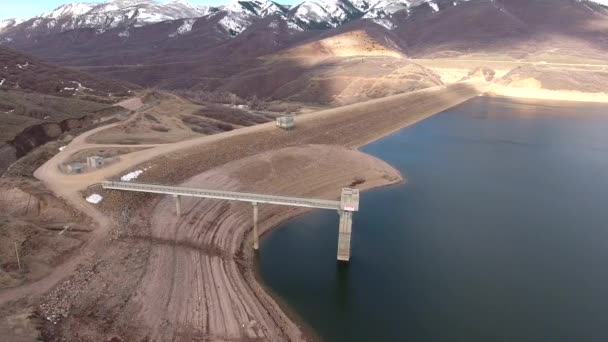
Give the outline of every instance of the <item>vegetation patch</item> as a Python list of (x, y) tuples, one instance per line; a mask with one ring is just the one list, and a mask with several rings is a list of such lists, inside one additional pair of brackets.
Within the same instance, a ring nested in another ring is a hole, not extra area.
[(195, 115), (205, 117), (224, 122), (240, 126), (252, 126), (257, 124), (269, 122), (270, 119), (262, 115), (245, 111), (240, 109), (211, 104), (195, 113)]

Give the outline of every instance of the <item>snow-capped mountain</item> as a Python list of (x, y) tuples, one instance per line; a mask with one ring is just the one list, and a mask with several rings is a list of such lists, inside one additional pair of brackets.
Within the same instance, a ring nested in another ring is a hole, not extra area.
[(0, 20), (0, 33), (24, 22), (24, 20), (22, 19), (15, 18), (12, 18), (8, 19)]
[[(589, 1), (594, 2), (608, 7), (608, 0), (591, 0)], [(585, 0), (578, 0), (580, 2)]]
[(204, 7), (200, 8), (195, 7), (184, 1), (176, 0), (165, 3), (161, 3), (151, 0), (114, 0), (109, 2), (103, 3), (94, 7), (83, 15), (91, 22), (101, 22), (99, 18), (105, 18), (104, 22), (112, 21), (119, 22), (122, 20), (134, 22), (137, 27), (138, 26), (170, 20), (200, 17), (207, 14)]
[[(398, 20), (394, 20), (395, 16), (402, 17), (431, 15), (449, 7), (457, 6), (470, 0), (305, 0), (296, 6), (285, 6), (269, 0), (232, 0), (223, 6), (193, 6), (185, 0), (174, 0), (162, 2), (155, 0), (111, 0), (103, 3), (69, 3), (24, 22), (11, 19), (0, 21), (0, 43), (9, 43), (17, 39), (33, 39), (50, 34), (79, 29), (93, 29), (98, 33), (103, 33), (109, 30), (118, 29), (117, 35), (125, 39), (129, 38), (129, 27), (140, 27), (160, 22), (182, 20), (187, 29), (178, 30), (180, 35), (189, 33), (198, 18), (204, 17), (216, 20), (218, 30), (228, 36), (237, 36), (259, 19), (275, 15), (279, 20), (287, 22), (288, 28), (296, 30), (329, 29), (359, 18), (368, 19), (388, 29), (398, 28)], [(608, 0), (575, 0), (579, 2), (588, 3), (607, 11)], [(485, 0), (492, 2), (501, 0)]]
[[(217, 15), (223, 15), (218, 24), (222, 30), (233, 36), (240, 34), (258, 18), (277, 15), (288, 21), (290, 26), (302, 29), (318, 29), (331, 28), (360, 17), (371, 18), (388, 18), (394, 13), (422, 3), (433, 3), (438, 0), (305, 0), (298, 5), (291, 7), (268, 0), (250, 0), (244, 1), (234, 0), (222, 6), (194, 6), (183, 0), (175, 0), (164, 2), (153, 0), (112, 0), (102, 3), (69, 3), (30, 19), (19, 26), (27, 31), (28, 37), (85, 28), (95, 29), (100, 33), (115, 28), (139, 27), (159, 22), (194, 18)], [(15, 22), (3, 23), (0, 29), (5, 32), (19, 25)]]
[(336, 27), (346, 22), (363, 16), (363, 12), (353, 5), (353, 3), (347, 0), (306, 0), (292, 10), (292, 17), (299, 25), (309, 29), (320, 28), (325, 28)]
[(73, 17), (85, 14), (93, 9), (97, 4), (93, 3), (70, 3), (61, 6), (49, 12), (43, 13), (38, 17), (53, 19), (59, 19), (67, 17)]
[(50, 28), (60, 25), (60, 30), (64, 31), (77, 28), (94, 28), (101, 31), (122, 26), (140, 26), (165, 21), (199, 17), (209, 14), (209, 9), (205, 7), (195, 7), (184, 1), (178, 0), (162, 3), (151, 0), (113, 0), (101, 4), (89, 3), (72, 3), (61, 6), (50, 12), (42, 14), (37, 19), (43, 21), (37, 25), (43, 24)]
[(280, 5), (272, 1), (264, 0), (239, 1), (235, 0), (225, 5), (218, 7), (210, 8), (210, 12), (216, 13), (223, 16), (221, 20), (218, 23), (222, 29), (232, 36), (235, 36), (239, 34), (252, 24), (255, 19), (273, 15), (286, 16), (289, 7)]
[(260, 16), (263, 17), (270, 15), (277, 14), (285, 14), (289, 8), (287, 6), (283, 6), (271, 1), (263, 0), (265, 1), (253, 0), (251, 1), (233, 1), (225, 5), (218, 7), (217, 10), (221, 10), (232, 13), (237, 13)]

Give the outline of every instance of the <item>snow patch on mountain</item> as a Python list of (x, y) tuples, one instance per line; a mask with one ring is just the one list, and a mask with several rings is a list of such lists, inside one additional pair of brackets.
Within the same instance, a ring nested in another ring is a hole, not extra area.
[(269, 15), (276, 14), (282, 14), (287, 12), (286, 8), (274, 2), (265, 0), (254, 0), (246, 1), (238, 0), (236, 1), (232, 1), (225, 5), (218, 7), (218, 11), (219, 10), (225, 11), (231, 13), (237, 13), (246, 14), (264, 17)]
[(393, 29), (397, 28), (397, 26), (389, 20), (387, 19), (374, 18), (376, 19), (371, 19), (371, 21), (389, 30), (393, 30)]
[(217, 24), (231, 36), (236, 36), (245, 30), (251, 23), (247, 15), (234, 15), (226, 14)]
[(169, 35), (170, 39), (187, 33), (191, 31), (194, 23), (196, 22), (196, 19), (185, 19), (182, 24), (177, 30), (177, 31)]
[(608, 6), (608, 0), (578, 0), (579, 2), (584, 1), (588, 1), (593, 2), (606, 6)]
[(288, 11), (287, 7), (278, 4), (272, 1), (262, 0), (251, 0), (247, 1), (233, 1), (225, 5), (218, 7), (209, 9), (209, 13), (225, 13), (224, 17), (220, 20), (219, 25), (232, 36), (235, 36), (239, 34), (252, 24), (255, 19), (273, 15), (286, 16)]
[(280, 19), (275, 19), (269, 23), (268, 27), (272, 29), (279, 29), (281, 22), (284, 22), (288, 29), (291, 30), (299, 31), (303, 31), (303, 28), (302, 28), (293, 22), (291, 21), (287, 21)]
[(98, 5), (94, 3), (69, 3), (61, 6), (49, 12), (44, 13), (38, 16), (41, 17), (55, 19), (60, 19), (60, 18), (77, 16), (85, 14)]
[[(171, 38), (192, 31), (193, 19), (203, 17), (222, 16), (218, 23), (219, 27), (231, 36), (239, 35), (259, 18), (275, 15), (286, 21), (289, 29), (300, 30), (333, 28), (355, 19), (362, 18), (372, 20), (378, 24), (388, 28), (393, 26), (391, 19), (396, 12), (405, 11), (410, 14), (416, 6), (429, 6), (435, 12), (450, 6), (459, 4), (467, 0), (305, 0), (296, 6), (286, 6), (267, 0), (233, 0), (221, 6), (210, 6), (206, 5), (194, 6), (184, 0), (174, 0), (161, 2), (156, 0), (112, 0), (101, 3), (74, 3), (66, 4), (21, 24), (11, 19), (0, 22), (0, 41), (7, 41), (18, 36), (17, 32), (21, 29), (25, 30), (29, 39), (55, 33), (84, 28), (94, 29), (98, 34), (119, 28), (121, 37), (128, 38), (128, 29), (166, 21), (183, 20), (180, 27), (176, 32), (169, 34)], [(608, 3), (608, 0), (593, 0), (598, 3)]]
[(0, 20), (0, 33), (1, 33), (6, 29), (13, 27), (20, 24), (24, 22), (24, 20), (23, 19), (15, 18), (12, 18), (8, 19)]
[(362, 6), (367, 7), (366, 12), (363, 18), (386, 18), (391, 16), (395, 13), (404, 10), (408, 10), (410, 4), (406, 2), (395, 1), (387, 0), (378, 0), (378, 1), (367, 3)]
[(37, 17), (29, 26), (33, 29), (44, 27), (51, 30), (58, 22), (62, 24), (59, 28), (60, 32), (81, 28), (93, 28), (100, 32), (104, 32), (110, 29), (118, 27), (142, 26), (165, 21), (201, 17), (209, 14), (211, 8), (207, 6), (194, 7), (186, 1), (176, 0), (163, 3), (152, 0), (112, 0), (101, 4), (89, 3), (78, 3), (66, 4)]
[(310, 28), (325, 27), (336, 27), (348, 21), (362, 16), (364, 14), (350, 2), (346, 0), (328, 0), (324, 1), (318, 0), (306, 0), (295, 8), (293, 15), (294, 20), (301, 23)]

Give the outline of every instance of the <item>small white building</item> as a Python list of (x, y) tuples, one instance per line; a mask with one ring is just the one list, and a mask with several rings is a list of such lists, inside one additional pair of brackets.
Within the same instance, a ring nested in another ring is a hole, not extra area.
[(290, 115), (291, 116), (286, 116), (278, 117), (276, 120), (276, 126), (283, 129), (289, 130), (295, 128), (295, 117)]
[(103, 157), (95, 156), (89, 156), (91, 157), (87, 157), (87, 165), (92, 168), (99, 168), (103, 166), (104, 164), (104, 159)]
[(66, 165), (66, 169), (68, 173), (73, 173), (71, 174), (77, 173), (81, 173), (84, 171), (85, 165), (81, 163), (74, 163)]

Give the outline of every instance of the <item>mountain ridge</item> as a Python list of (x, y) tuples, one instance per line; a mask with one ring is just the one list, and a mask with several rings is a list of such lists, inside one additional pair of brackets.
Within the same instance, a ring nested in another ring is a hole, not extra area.
[[(41, 35), (60, 32), (81, 28), (93, 28), (102, 33), (109, 29), (120, 27), (128, 28), (147, 25), (170, 20), (189, 19), (210, 16), (220, 12), (227, 12), (228, 20), (223, 26), (232, 36), (236, 36), (253, 23), (253, 18), (262, 18), (274, 15), (280, 15), (299, 30), (322, 29), (333, 28), (352, 20), (363, 17), (370, 19), (384, 19), (399, 11), (430, 3), (433, 8), (439, 9), (438, 0), (378, 0), (374, 1), (362, 0), (331, 0), (327, 1), (307, 0), (293, 6), (284, 5), (267, 0), (232, 1), (220, 6), (194, 6), (183, 0), (164, 2), (149, 0), (114, 0), (98, 4), (85, 2), (67, 3), (52, 10), (12, 25), (0, 26), (0, 33), (5, 35), (18, 28), (28, 31), (30, 36)], [(468, 0), (457, 0), (451, 3), (457, 4)], [(44, 26), (47, 30), (39, 29)]]
[[(223, 15), (217, 23), (217, 28), (229, 38), (239, 35), (257, 20), (272, 16), (277, 16), (286, 21), (291, 29), (301, 31), (336, 28), (348, 22), (362, 18), (370, 20), (390, 30), (398, 28), (403, 18), (423, 16), (427, 16), (474, 0), (306, 0), (294, 6), (283, 5), (269, 0), (255, 0), (231, 1), (219, 6), (194, 6), (183, 0), (175, 0), (164, 2), (153, 0), (113, 0), (102, 3), (89, 3), (83, 2), (67, 3), (52, 10), (26, 20), (5, 19), (0, 24), (0, 43), (11, 43), (16, 40), (33, 39), (51, 34), (61, 33), (77, 29), (94, 29), (98, 35), (113, 29), (120, 29), (119, 35), (123, 38), (129, 38), (128, 29), (165, 22), (186, 19), (211, 18), (218, 15)], [(599, 6), (608, 11), (608, 0), (571, 0), (581, 3), (590, 4), (589, 8)], [(484, 0), (494, 4), (494, 0)]]

